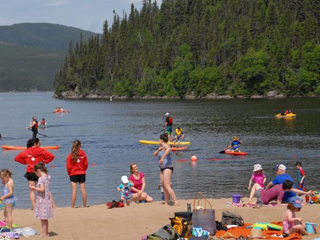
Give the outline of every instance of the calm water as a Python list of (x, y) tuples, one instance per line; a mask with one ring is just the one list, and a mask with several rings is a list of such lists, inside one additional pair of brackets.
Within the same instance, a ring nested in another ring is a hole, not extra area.
[[(61, 149), (53, 152), (57, 158), (49, 165), (49, 172), (52, 177), (52, 191), (58, 206), (69, 206), (71, 195), (69, 178), (65, 169), (65, 161), (74, 140), (79, 138), (88, 156), (90, 166), (87, 173), (88, 204), (101, 204), (114, 199), (118, 199), (120, 195), (116, 190), (122, 175), (129, 175), (129, 164), (134, 161), (146, 175), (147, 184), (146, 191), (155, 199), (160, 200), (161, 195), (157, 188), (159, 181), (157, 161), (152, 154), (156, 146), (139, 145), (138, 139), (159, 140), (157, 132), (163, 128), (164, 114), (169, 111), (174, 119), (174, 125), (182, 127), (186, 135), (186, 139), (192, 143), (188, 151), (175, 153), (174, 173), (172, 182), (178, 198), (192, 198), (195, 192), (202, 191), (209, 197), (230, 197), (233, 192), (248, 195), (247, 187), (254, 164), (259, 163), (264, 167), (268, 182), (275, 176), (272, 167), (281, 163), (287, 165), (289, 174), (296, 180), (297, 175), (294, 163), (298, 160), (302, 162), (305, 171), (308, 188), (319, 188), (320, 178), (319, 163), (320, 153), (319, 149), (320, 117), (320, 99), (213, 100), (191, 101), (152, 100), (138, 101), (60, 100), (52, 98), (52, 93), (0, 93), (0, 132), (4, 137), (0, 141), (0, 145), (24, 145), (32, 133), (24, 128), (35, 114), (39, 120), (44, 117), (51, 127), (39, 132), (49, 137), (41, 137), (42, 145), (60, 145)], [(16, 184), (15, 195), (19, 200), (17, 208), (30, 208), (27, 180), (23, 177), (26, 167), (13, 161), (18, 151), (1, 151), (0, 156), (0, 168), (8, 168), (14, 171), (14, 179)], [(243, 143), (242, 150), (247, 151), (249, 155), (245, 157), (237, 157), (218, 153), (229, 144), (233, 135), (239, 135)], [(295, 120), (275, 119), (274, 115), (287, 108), (291, 108), (298, 115)], [(58, 106), (62, 106), (72, 113), (57, 115), (51, 112)], [(197, 163), (176, 161), (189, 158), (195, 154), (198, 158)], [(77, 204), (81, 204), (81, 197), (78, 192)]]

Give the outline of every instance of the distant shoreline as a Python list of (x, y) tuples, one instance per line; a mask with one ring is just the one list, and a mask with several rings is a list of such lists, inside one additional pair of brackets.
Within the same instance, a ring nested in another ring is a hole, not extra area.
[[(234, 96), (228, 95), (224, 95), (210, 94), (205, 96), (199, 97), (192, 95), (187, 95), (183, 98), (175, 96), (172, 97), (168, 96), (145, 96), (141, 97), (133, 96), (133, 97), (114, 95), (105, 95), (96, 93), (92, 91), (88, 94), (84, 96), (80, 93), (75, 91), (70, 90), (68, 91), (62, 92), (60, 96), (56, 94), (53, 95), (54, 98), (61, 99), (102, 99), (123, 100), (142, 100), (161, 99), (165, 100), (166, 99), (172, 100), (176, 99), (181, 100), (179, 99), (186, 100), (195, 100), (226, 99), (272, 99), (295, 98), (301, 98), (304, 96), (287, 96), (287, 94), (281, 93), (278, 94), (277, 91), (270, 91), (264, 95), (256, 95), (246, 96), (238, 95)], [(305, 98), (314, 98), (317, 96), (309, 96)]]

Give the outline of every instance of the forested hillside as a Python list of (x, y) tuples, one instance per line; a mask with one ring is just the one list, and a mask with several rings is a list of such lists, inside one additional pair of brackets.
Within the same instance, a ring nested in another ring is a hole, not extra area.
[(163, 0), (160, 10), (155, 1), (144, 0), (142, 9), (138, 11), (132, 4), (130, 13), (121, 18), (116, 14), (111, 27), (105, 21), (103, 37), (94, 37), (87, 41), (71, 42), (66, 60), (55, 78), (55, 92), (59, 97), (64, 91), (76, 89), (80, 96), (86, 96), (90, 91), (106, 95), (114, 94), (124, 96), (177, 96), (182, 98), (188, 95), (202, 97), (210, 94), (238, 96), (262, 95), (272, 90), (292, 96), (305, 96), (320, 95), (320, 0)]
[(54, 86), (54, 78), (56, 73), (62, 65), (68, 50), (69, 42), (80, 38), (81, 33), (84, 39), (88, 40), (94, 33), (78, 29), (55, 24), (39, 23), (25, 23), (23, 24), (17, 24), (10, 26), (0, 26), (0, 91), (46, 91), (53, 90)]

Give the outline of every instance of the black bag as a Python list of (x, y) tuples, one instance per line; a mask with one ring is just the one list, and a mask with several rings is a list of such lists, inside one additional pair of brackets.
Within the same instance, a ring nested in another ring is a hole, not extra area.
[(173, 229), (171, 225), (168, 224), (161, 228), (156, 231), (156, 232), (152, 234), (147, 236), (147, 239), (150, 240), (175, 240), (179, 239), (179, 236), (177, 232)]
[(227, 211), (223, 211), (222, 214), (222, 218), (221, 223), (224, 225), (235, 225), (242, 226), (244, 225), (244, 221), (242, 217), (238, 214), (229, 212)]

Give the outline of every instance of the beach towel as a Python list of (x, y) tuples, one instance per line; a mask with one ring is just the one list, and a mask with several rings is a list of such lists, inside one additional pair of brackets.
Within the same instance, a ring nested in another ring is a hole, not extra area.
[(24, 227), (26, 228), (16, 228), (12, 230), (13, 233), (17, 233), (22, 236), (27, 237), (35, 235), (37, 235), (37, 233), (33, 228), (29, 227)]
[[(251, 226), (252, 224), (245, 223), (244, 226), (240, 227), (236, 227), (232, 228), (227, 231), (217, 231), (215, 236), (226, 239), (229, 238), (239, 238), (240, 236), (247, 237), (249, 236), (251, 232), (251, 228), (246, 228)], [(281, 239), (285, 240), (302, 239), (301, 235), (296, 233), (292, 234), (287, 237), (283, 238), (279, 238), (279, 233), (279, 231), (273, 230), (265, 230), (264, 229), (263, 234), (268, 240), (277, 240)], [(282, 226), (282, 222), (270, 222), (273, 224), (277, 225)], [(274, 237), (277, 236), (278, 236), (278, 237)]]

